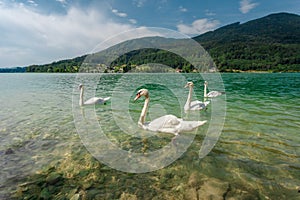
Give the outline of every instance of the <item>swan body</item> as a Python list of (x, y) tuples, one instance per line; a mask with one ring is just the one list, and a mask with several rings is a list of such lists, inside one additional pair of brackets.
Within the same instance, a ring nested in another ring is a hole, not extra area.
[(84, 105), (100, 104), (102, 104), (109, 100), (111, 98), (109, 97), (104, 98), (98, 97), (93, 97), (84, 102)]
[(84, 102), (83, 97), (84, 92), (84, 88), (82, 84), (79, 85), (80, 93), (80, 97), (79, 104), (80, 106), (87, 105), (99, 104), (103, 104), (107, 102), (110, 98), (110, 97), (103, 98), (99, 97), (93, 97)]
[(205, 109), (210, 102), (208, 101), (203, 102), (198, 100), (192, 101), (191, 102), (192, 97), (192, 93), (194, 85), (193, 82), (187, 82), (187, 85), (186, 83), (185, 88), (189, 87), (189, 92), (187, 100), (185, 105), (184, 108), (185, 111), (192, 110), (201, 110)]
[(149, 103), (150, 102), (149, 93), (147, 89), (142, 89), (138, 91), (136, 96), (134, 100), (136, 101), (138, 99), (142, 96), (145, 96), (145, 101), (138, 123), (138, 125), (142, 128), (146, 130), (157, 132), (170, 133), (176, 135), (177, 135), (182, 132), (186, 132), (191, 131), (202, 125), (206, 123), (208, 121), (184, 121), (184, 120), (173, 115), (165, 115), (154, 120), (150, 122), (145, 122), (145, 119)]
[(208, 93), (207, 92), (207, 87), (208, 83), (206, 80), (204, 83), (204, 97), (209, 98), (213, 98), (219, 96), (223, 94), (225, 94), (225, 92), (216, 91), (212, 91)]

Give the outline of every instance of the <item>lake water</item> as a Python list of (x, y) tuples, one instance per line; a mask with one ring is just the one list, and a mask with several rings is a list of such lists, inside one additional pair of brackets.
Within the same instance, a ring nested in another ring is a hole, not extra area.
[[(132, 198), (145, 199), (205, 199), (209, 198), (242, 199), (300, 199), (300, 73), (271, 74), (267, 73), (241, 73), (239, 74), (221, 74), (222, 79), (198, 74), (133, 74), (123, 75), (99, 74), (6, 74), (0, 74), (0, 150), (1, 158), (0, 199), (23, 198), (30, 194), (32, 198), (49, 196), (57, 198), (106, 199)], [(192, 133), (183, 133), (175, 140), (171, 134), (158, 134), (140, 130), (137, 125), (144, 98), (133, 102), (136, 91), (143, 87), (150, 91), (151, 99), (147, 121), (165, 114), (172, 114), (187, 120), (208, 120), (206, 124)], [(206, 111), (185, 113), (182, 110), (189, 91), (183, 87), (187, 80), (195, 83), (193, 99), (203, 99), (203, 80), (210, 79), (210, 89), (225, 90), (226, 94), (212, 100)], [(79, 83), (85, 83), (85, 98), (96, 96), (111, 96), (111, 100), (106, 105), (88, 106), (82, 108), (78, 107), (79, 95), (77, 88)], [(209, 144), (212, 150), (199, 157), (199, 150), (205, 144)], [(57, 173), (62, 176), (51, 181), (48, 173)], [(118, 152), (113, 147), (121, 149), (124, 154)], [(135, 160), (132, 155), (142, 156)], [(104, 138), (111, 143), (103, 142)], [(169, 150), (159, 151), (164, 148)], [(161, 160), (155, 158), (161, 156)]]

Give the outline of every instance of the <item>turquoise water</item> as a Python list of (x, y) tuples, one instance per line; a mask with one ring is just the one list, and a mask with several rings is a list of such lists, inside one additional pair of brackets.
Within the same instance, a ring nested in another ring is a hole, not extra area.
[[(182, 140), (178, 139), (176, 143), (185, 142), (185, 146), (174, 156), (174, 161), (168, 163), (165, 169), (147, 173), (150, 177), (165, 170), (169, 170), (176, 175), (179, 166), (185, 170), (186, 174), (175, 185), (171, 186), (167, 183), (159, 185), (152, 183), (157, 189), (172, 188), (167, 193), (186, 196), (185, 191), (180, 190), (181, 185), (184, 189), (194, 173), (203, 176), (201, 184), (195, 186), (200, 195), (211, 192), (206, 184), (212, 184), (216, 194), (223, 187), (228, 198), (243, 199), (247, 197), (253, 199), (295, 199), (300, 198), (299, 188), (300, 184), (300, 121), (300, 73), (274, 74), (242, 73), (240, 74), (222, 74), (223, 83), (215, 83), (211, 80), (211, 89), (226, 90), (226, 95), (220, 97), (213, 100), (207, 110), (200, 113), (184, 113), (182, 109), (188, 93), (187, 89), (183, 88), (186, 80), (193, 80), (195, 85), (193, 99), (203, 99), (203, 78), (198, 74), (177, 75), (137, 74), (125, 75), (95, 75), (85, 74), (78, 77), (74, 74), (0, 74), (0, 136), (1, 144), (0, 148), (1, 160), (0, 195), (1, 199), (9, 197), (16, 190), (17, 186), (23, 183), (25, 178), (35, 174), (46, 167), (63, 160), (80, 146), (85, 146), (95, 156), (101, 147), (96, 149), (92, 140), (102, 139), (92, 132), (88, 133), (94, 137), (86, 137), (85, 133), (78, 124), (82, 115), (87, 121), (96, 119), (96, 126), (100, 126), (102, 131), (112, 143), (125, 151), (140, 153), (157, 151), (163, 147), (170, 145), (173, 136), (168, 134), (156, 134), (140, 131), (136, 126), (143, 103), (143, 99), (133, 102), (136, 90), (143, 87), (149, 88), (151, 99), (147, 120), (153, 119), (164, 114), (172, 114), (185, 119), (195, 119), (208, 120), (208, 123), (193, 133), (182, 134)], [(86, 84), (85, 97), (100, 96), (111, 96), (112, 100), (105, 105), (93, 106), (82, 109), (78, 108), (79, 92), (76, 88), (80, 82)], [(223, 126), (222, 132), (211, 152), (203, 158), (199, 159), (199, 150), (204, 140), (207, 132), (211, 126)], [(224, 125), (222, 120), (218, 121), (218, 125), (212, 124), (214, 108), (218, 108), (218, 103), (226, 101), (226, 113)], [(147, 138), (147, 148), (140, 143), (143, 138)], [(122, 172), (122, 176), (126, 176), (127, 172)], [(95, 190), (104, 191), (96, 187)], [(130, 180), (133, 175), (127, 176)], [(130, 190), (134, 193), (134, 187)]]

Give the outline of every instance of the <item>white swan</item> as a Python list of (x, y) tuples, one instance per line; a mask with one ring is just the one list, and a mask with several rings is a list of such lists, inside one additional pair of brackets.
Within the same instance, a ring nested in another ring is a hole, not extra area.
[(223, 94), (225, 94), (225, 92), (216, 91), (212, 91), (208, 93), (207, 92), (207, 87), (208, 83), (206, 80), (204, 83), (204, 97), (213, 98), (219, 96)]
[(186, 83), (185, 88), (189, 87), (189, 92), (187, 100), (185, 106), (184, 104), (184, 109), (185, 111), (192, 110), (201, 110), (205, 109), (210, 102), (209, 101), (201, 102), (203, 101), (194, 100), (196, 101), (191, 101), (192, 97), (192, 93), (194, 85), (193, 82), (187, 82), (187, 85)]
[(111, 98), (109, 97), (104, 98), (98, 97), (93, 97), (84, 102), (83, 97), (84, 92), (84, 88), (82, 84), (79, 85), (80, 93), (80, 97), (79, 104), (80, 106), (87, 105), (99, 104), (103, 104)]
[(150, 102), (149, 93), (147, 89), (140, 89), (137, 93), (134, 102), (142, 96), (146, 97), (145, 98), (144, 106), (143, 107), (138, 123), (139, 126), (144, 129), (156, 132), (170, 133), (176, 135), (177, 135), (181, 132), (186, 132), (191, 131), (202, 125), (206, 123), (208, 121), (182, 121), (184, 120), (173, 115), (166, 115), (158, 118), (148, 123), (145, 123), (145, 119), (149, 103)]

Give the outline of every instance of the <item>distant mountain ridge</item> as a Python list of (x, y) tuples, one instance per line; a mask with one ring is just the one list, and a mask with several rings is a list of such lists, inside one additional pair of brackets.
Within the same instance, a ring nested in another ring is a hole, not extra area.
[(286, 71), (300, 71), (300, 16), (295, 14), (283, 13), (276, 13), (241, 24), (237, 22), (203, 34), (194, 38), (197, 41), (208, 51), (213, 58), (219, 70), (224, 71), (237, 70), (241, 70), (245, 71), (250, 70), (263, 70)]
[(242, 24), (239, 22), (227, 25), (216, 30), (205, 33), (193, 38), (200, 43), (204, 43), (208, 41), (214, 40), (218, 42), (255, 42), (270, 43), (293, 44), (300, 43), (300, 16), (295, 14), (283, 13), (278, 13), (272, 14), (258, 19), (252, 20)]
[[(213, 59), (220, 72), (245, 71), (276, 71), (280, 72), (289, 71), (296, 71), (300, 72), (300, 16), (295, 14), (285, 13), (275, 13), (258, 19), (252, 20), (242, 24), (238, 22), (231, 24), (222, 27), (195, 37), (193, 39), (201, 44), (208, 52)], [(153, 62), (160, 62), (169, 64), (173, 67), (177, 65), (179, 69), (185, 68), (184, 72), (192, 71), (193, 67), (184, 61), (180, 61), (176, 57), (167, 55), (167, 52), (155, 49), (153, 51), (142, 49), (143, 50), (131, 52), (117, 59), (108, 67), (110, 71), (117, 71), (125, 65), (126, 69), (120, 70), (124, 72), (132, 65), (138, 65), (150, 62), (153, 57)], [(78, 72), (79, 68), (84, 61), (87, 55), (71, 59), (63, 60), (44, 65), (33, 65), (26, 67), (26, 72)], [(160, 56), (154, 56), (155, 53)], [(150, 58), (147, 54), (151, 54)], [(172, 64), (176, 59), (176, 63)], [(178, 43), (183, 42), (178, 40)], [(124, 47), (124, 42), (121, 46)]]

